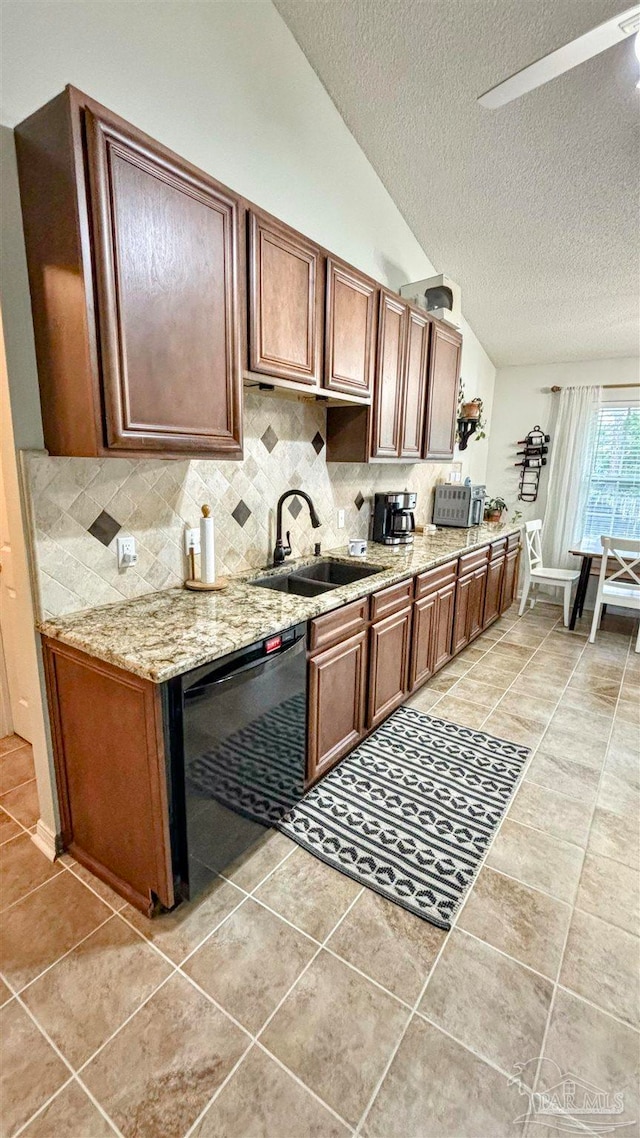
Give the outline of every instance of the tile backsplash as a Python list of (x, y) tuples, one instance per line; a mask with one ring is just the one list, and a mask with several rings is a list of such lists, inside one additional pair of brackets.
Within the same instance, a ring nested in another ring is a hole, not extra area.
[[(40, 616), (54, 616), (110, 603), (181, 584), (188, 572), (183, 543), (184, 528), (198, 524), (201, 504), (210, 503), (215, 523), (217, 572), (227, 575), (269, 564), (275, 538), (275, 509), (280, 493), (289, 488), (301, 488), (310, 494), (323, 524), (313, 531), (305, 502), (292, 497), (284, 506), (284, 530), (290, 529), (294, 556), (310, 553), (319, 539), (324, 551), (346, 545), (348, 536), (368, 537), (373, 493), (377, 490), (409, 488), (418, 492), (417, 522), (430, 521), (434, 486), (445, 478), (452, 464), (376, 465), (326, 463), (326, 410), (319, 404), (246, 391), (244, 461), (53, 458), (41, 453), (25, 453), (25, 482), (31, 521)], [(117, 534), (136, 537), (138, 559), (137, 566), (119, 571), (116, 561)], [(337, 510), (345, 509), (345, 529), (337, 529)]]

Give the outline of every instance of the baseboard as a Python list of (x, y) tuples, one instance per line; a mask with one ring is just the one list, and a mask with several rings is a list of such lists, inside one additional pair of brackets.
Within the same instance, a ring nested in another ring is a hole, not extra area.
[(52, 863), (59, 856), (63, 851), (61, 837), (52, 830), (40, 819), (37, 823), (35, 832), (31, 834), (32, 839), (36, 845)]

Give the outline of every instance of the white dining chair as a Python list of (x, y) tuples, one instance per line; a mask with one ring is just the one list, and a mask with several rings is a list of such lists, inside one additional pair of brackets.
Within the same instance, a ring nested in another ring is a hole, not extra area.
[[(601, 541), (603, 550), (591, 631), (589, 639), (590, 643), (594, 642), (599, 627), (603, 605), (608, 604), (630, 609), (640, 613), (640, 540), (602, 536)], [(613, 558), (618, 565), (607, 577), (607, 566), (609, 557)], [(635, 647), (635, 652), (640, 652), (640, 626)]]
[[(579, 570), (559, 569), (544, 567), (542, 563), (541, 544), (541, 535), (542, 523), (541, 519), (525, 522), (524, 531), (525, 535), (524, 550), (524, 579), (519, 614), (522, 615), (532, 585), (547, 584), (564, 589), (564, 625), (568, 626), (569, 622), (571, 591), (573, 585), (579, 578)], [(536, 597), (535, 591), (530, 602), (532, 608), (535, 603)]]

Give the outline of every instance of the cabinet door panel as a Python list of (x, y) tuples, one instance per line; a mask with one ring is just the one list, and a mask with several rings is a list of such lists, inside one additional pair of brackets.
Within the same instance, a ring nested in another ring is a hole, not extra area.
[(517, 585), (520, 550), (516, 548), (507, 553), (505, 560), (504, 576), (500, 608), (501, 613), (506, 611), (511, 605), (515, 598)]
[(410, 309), (407, 314), (407, 341), (404, 374), (401, 447), (401, 457), (420, 459), (424, 445), (429, 335), (430, 323), (428, 319)]
[(482, 632), (487, 574), (487, 565), (475, 571), (472, 578), (468, 616), (467, 635), (468, 641), (475, 638)]
[(497, 619), (500, 614), (500, 607), (502, 596), (505, 567), (505, 556), (500, 556), (489, 563), (487, 574), (485, 604), (483, 626), (484, 628)]
[(324, 386), (329, 389), (357, 395), (370, 396), (373, 391), (375, 356), (376, 306), (377, 288), (374, 282), (329, 259), (326, 266), (327, 277), (327, 292), (325, 342), (325, 371)]
[(45, 660), (50, 714), (65, 847), (80, 861), (140, 909), (149, 914), (155, 893), (166, 907), (174, 904), (160, 691), (158, 686), (54, 641), (45, 641)]
[(456, 584), (453, 582), (438, 591), (434, 625), (432, 670), (435, 672), (445, 665), (452, 656), (452, 637), (453, 631), (456, 588)]
[(373, 457), (398, 457), (400, 448), (401, 417), (404, 347), (407, 309), (404, 303), (387, 293), (382, 293), (380, 304), (380, 321), (378, 337), (378, 351), (372, 453)]
[(370, 657), (368, 725), (372, 727), (378, 724), (396, 707), (403, 701), (408, 689), (411, 616), (411, 607), (391, 616), (371, 626), (370, 633)]
[(473, 573), (458, 579), (456, 590), (452, 651), (455, 656), (469, 641), (468, 629), (469, 619), (469, 612), (473, 582)]
[(249, 261), (249, 367), (253, 371), (314, 385), (320, 382), (322, 277), (321, 255), (318, 248), (300, 235), (251, 213), (249, 229), (250, 240)]
[(460, 366), (461, 338), (456, 332), (434, 322), (431, 331), (431, 341), (427, 404), (427, 422), (424, 458), (447, 460), (453, 458), (457, 417), (457, 403)]
[(363, 631), (331, 648), (319, 653), (309, 661), (309, 720), (307, 777), (309, 782), (313, 781), (356, 745), (364, 730), (366, 683), (366, 662), (367, 632)]
[(433, 593), (415, 602), (413, 612), (412, 639), (409, 689), (413, 691), (422, 685), (433, 673), (433, 655), (434, 633), (437, 609), (437, 593)]
[(241, 380), (238, 320), (238, 201), (195, 174), (114, 125), (86, 111), (89, 180), (96, 247), (96, 276), (104, 407), (108, 448), (149, 450), (241, 452)]

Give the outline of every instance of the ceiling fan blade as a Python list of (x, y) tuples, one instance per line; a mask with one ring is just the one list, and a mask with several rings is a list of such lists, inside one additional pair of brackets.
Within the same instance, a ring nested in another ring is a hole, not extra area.
[(502, 106), (551, 80), (621, 41), (640, 29), (640, 5), (636, 5), (614, 17), (526, 67), (481, 95), (477, 100), (482, 106), (493, 109)]

